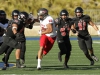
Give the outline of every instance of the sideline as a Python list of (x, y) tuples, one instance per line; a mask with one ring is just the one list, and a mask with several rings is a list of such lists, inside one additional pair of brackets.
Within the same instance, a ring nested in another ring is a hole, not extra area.
[[(41, 38), (37, 37), (26, 37), (26, 40), (39, 40)], [(92, 40), (100, 40), (100, 37), (92, 37)], [(77, 37), (70, 37), (70, 40), (77, 40)]]

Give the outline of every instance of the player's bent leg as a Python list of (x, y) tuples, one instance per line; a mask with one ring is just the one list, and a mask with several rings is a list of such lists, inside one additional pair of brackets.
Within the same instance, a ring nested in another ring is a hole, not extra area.
[(94, 61), (89, 54), (85, 54), (85, 55), (90, 61), (90, 65), (94, 65)]
[(94, 53), (92, 45), (92, 40), (90, 36), (89, 37), (89, 38), (86, 42), (87, 47), (90, 53), (92, 59), (97, 62), (98, 61), (100, 60), (94, 55)]
[(64, 66), (65, 69), (69, 68), (68, 65), (68, 63), (71, 53), (70, 51), (67, 51), (66, 56), (65, 54)]
[(94, 54), (93, 49), (92, 48), (90, 51), (89, 49), (91, 56), (91, 57), (94, 61), (98, 62), (99, 60)]
[(4, 43), (3, 43), (0, 48), (0, 55), (4, 53), (5, 53), (5, 52), (9, 46)]
[(21, 68), (25, 68), (26, 66), (25, 64), (24, 66), (25, 62), (25, 58), (26, 46), (26, 42), (21, 42), (22, 47), (21, 50), (20, 56)]

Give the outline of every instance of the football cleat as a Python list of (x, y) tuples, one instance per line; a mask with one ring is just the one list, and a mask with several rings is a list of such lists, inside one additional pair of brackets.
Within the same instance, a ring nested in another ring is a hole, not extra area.
[(37, 67), (37, 70), (41, 70), (41, 67)]
[(17, 61), (16, 66), (17, 68), (21, 68), (21, 64), (18, 62)]
[(90, 61), (90, 65), (94, 65), (94, 61)]
[(23, 64), (22, 63), (20, 67), (23, 68), (25, 68), (27, 66)]
[(8, 69), (7, 68), (7, 66), (5, 66), (1, 69), (4, 70)]
[(20, 65), (22, 66), (19, 67), (24, 68), (27, 66), (25, 64), (24, 66), (25, 60), (21, 59), (20, 61)]
[(91, 56), (91, 58), (97, 62), (100, 60), (95, 56)]
[(6, 70), (9, 66), (9, 64), (8, 64), (4, 65), (5, 66), (1, 69), (3, 70)]
[(68, 69), (69, 68), (67, 64), (65, 64), (62, 66), (66, 69)]

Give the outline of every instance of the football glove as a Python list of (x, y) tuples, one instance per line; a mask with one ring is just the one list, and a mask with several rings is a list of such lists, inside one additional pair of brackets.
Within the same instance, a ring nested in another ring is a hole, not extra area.
[(41, 36), (42, 31), (40, 30), (39, 29), (38, 34), (40, 34)]
[(100, 35), (100, 30), (97, 31), (98, 35)]

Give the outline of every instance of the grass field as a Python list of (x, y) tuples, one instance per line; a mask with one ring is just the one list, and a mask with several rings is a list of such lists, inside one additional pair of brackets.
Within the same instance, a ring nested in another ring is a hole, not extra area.
[[(42, 70), (38, 71), (36, 68), (37, 64), (37, 60), (35, 59), (39, 48), (39, 42), (38, 40), (34, 41), (36, 40), (29, 40), (31, 41), (27, 41), (26, 46), (27, 44), (26, 57), (26, 63), (25, 63), (27, 67), (25, 68), (19, 68), (11, 67), (4, 71), (0, 70), (0, 75), (100, 75), (100, 61), (94, 63), (96, 64), (94, 66), (90, 66), (90, 61), (87, 59), (86, 58), (81, 50), (79, 49), (78, 44), (76, 40), (71, 41), (72, 45), (72, 51), (70, 59), (68, 63), (69, 67), (69, 69), (63, 69), (63, 61), (61, 62), (59, 62), (57, 55), (59, 51), (56, 41), (54, 45), (54, 46), (50, 52), (43, 58), (42, 63)], [(93, 45), (95, 54), (99, 59), (100, 57), (100, 44), (96, 43), (94, 44)], [(15, 50), (14, 50), (11, 55), (9, 61), (9, 63), (15, 63), (15, 58), (14, 53), (15, 55)], [(4, 55), (0, 55), (0, 60), (3, 56)], [(62, 57), (64, 60), (64, 55)], [(100, 41), (97, 40), (97, 42), (100, 42)], [(2, 62), (1, 59), (0, 62)], [(96, 41), (95, 39), (94, 41)]]

